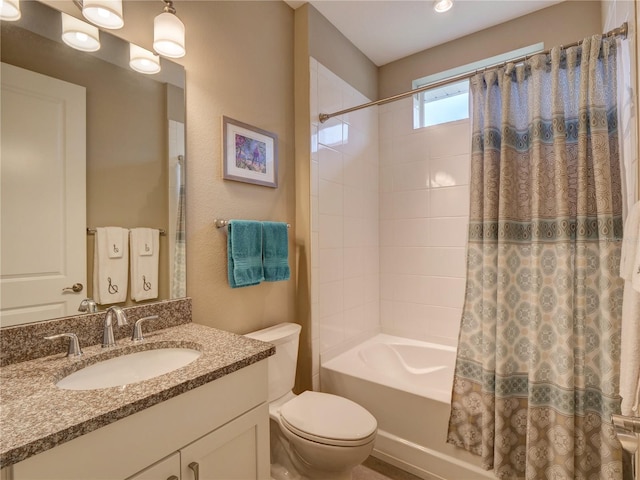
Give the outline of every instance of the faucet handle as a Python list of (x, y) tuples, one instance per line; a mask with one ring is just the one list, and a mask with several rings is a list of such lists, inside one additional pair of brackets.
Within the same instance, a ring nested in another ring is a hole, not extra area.
[(150, 316), (144, 317), (135, 321), (131, 339), (133, 341), (140, 341), (144, 340), (142, 329), (142, 323), (148, 320), (159, 319), (158, 315), (154, 315)]
[(72, 333), (62, 333), (56, 335), (43, 337), (48, 340), (54, 340), (60, 338), (65, 338), (63, 337), (69, 338), (69, 345), (68, 350), (67, 357), (76, 357), (82, 355), (82, 351), (80, 347), (78, 338), (76, 334)]

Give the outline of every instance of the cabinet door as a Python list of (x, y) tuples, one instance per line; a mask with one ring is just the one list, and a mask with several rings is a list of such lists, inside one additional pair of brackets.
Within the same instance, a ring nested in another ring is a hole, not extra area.
[(180, 470), (180, 454), (177, 452), (130, 477), (126, 480), (179, 480)]
[(269, 480), (270, 476), (269, 443), (269, 428), (268, 405), (264, 404), (237, 418), (181, 450), (181, 480)]

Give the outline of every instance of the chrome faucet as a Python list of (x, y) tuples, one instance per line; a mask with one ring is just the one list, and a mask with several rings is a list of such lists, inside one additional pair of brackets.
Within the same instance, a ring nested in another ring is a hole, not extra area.
[(123, 326), (128, 324), (124, 310), (118, 306), (112, 306), (107, 309), (105, 317), (103, 339), (102, 347), (104, 348), (117, 346), (113, 333), (113, 317), (115, 316), (118, 326)]
[(86, 313), (96, 313), (98, 310), (96, 302), (93, 299), (89, 298), (85, 298), (80, 304), (78, 310), (79, 312)]

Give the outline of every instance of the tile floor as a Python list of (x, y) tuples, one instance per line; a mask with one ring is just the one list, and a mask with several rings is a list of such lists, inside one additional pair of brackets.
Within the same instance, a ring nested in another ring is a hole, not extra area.
[(355, 468), (353, 472), (352, 480), (421, 480), (419, 477), (404, 471), (378, 459), (374, 457), (370, 456), (363, 464)]

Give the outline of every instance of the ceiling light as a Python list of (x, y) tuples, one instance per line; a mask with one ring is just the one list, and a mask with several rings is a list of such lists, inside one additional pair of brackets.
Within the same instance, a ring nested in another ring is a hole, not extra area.
[(186, 52), (185, 47), (185, 27), (181, 20), (175, 15), (176, 11), (171, 0), (164, 0), (165, 3), (164, 12), (154, 18), (154, 40), (153, 47), (156, 52), (161, 55), (172, 58), (179, 58), (184, 56)]
[(99, 35), (98, 29), (94, 26), (62, 12), (62, 40), (68, 45), (78, 50), (90, 52), (96, 51), (100, 48)]
[(453, 5), (453, 1), (451, 0), (436, 0), (433, 7), (436, 12), (439, 13), (443, 13), (449, 10), (450, 10)]
[(152, 52), (136, 45), (130, 43), (130, 60), (129, 64), (132, 69), (140, 73), (147, 74), (153, 74), (157, 73), (161, 70), (159, 57)]
[(83, 0), (82, 5), (82, 12), (84, 17), (96, 25), (108, 29), (120, 29), (124, 24), (122, 9), (122, 0)]
[(18, 21), (21, 17), (21, 13), (20, 9), (19, 0), (0, 0), (0, 19), (7, 21)]

